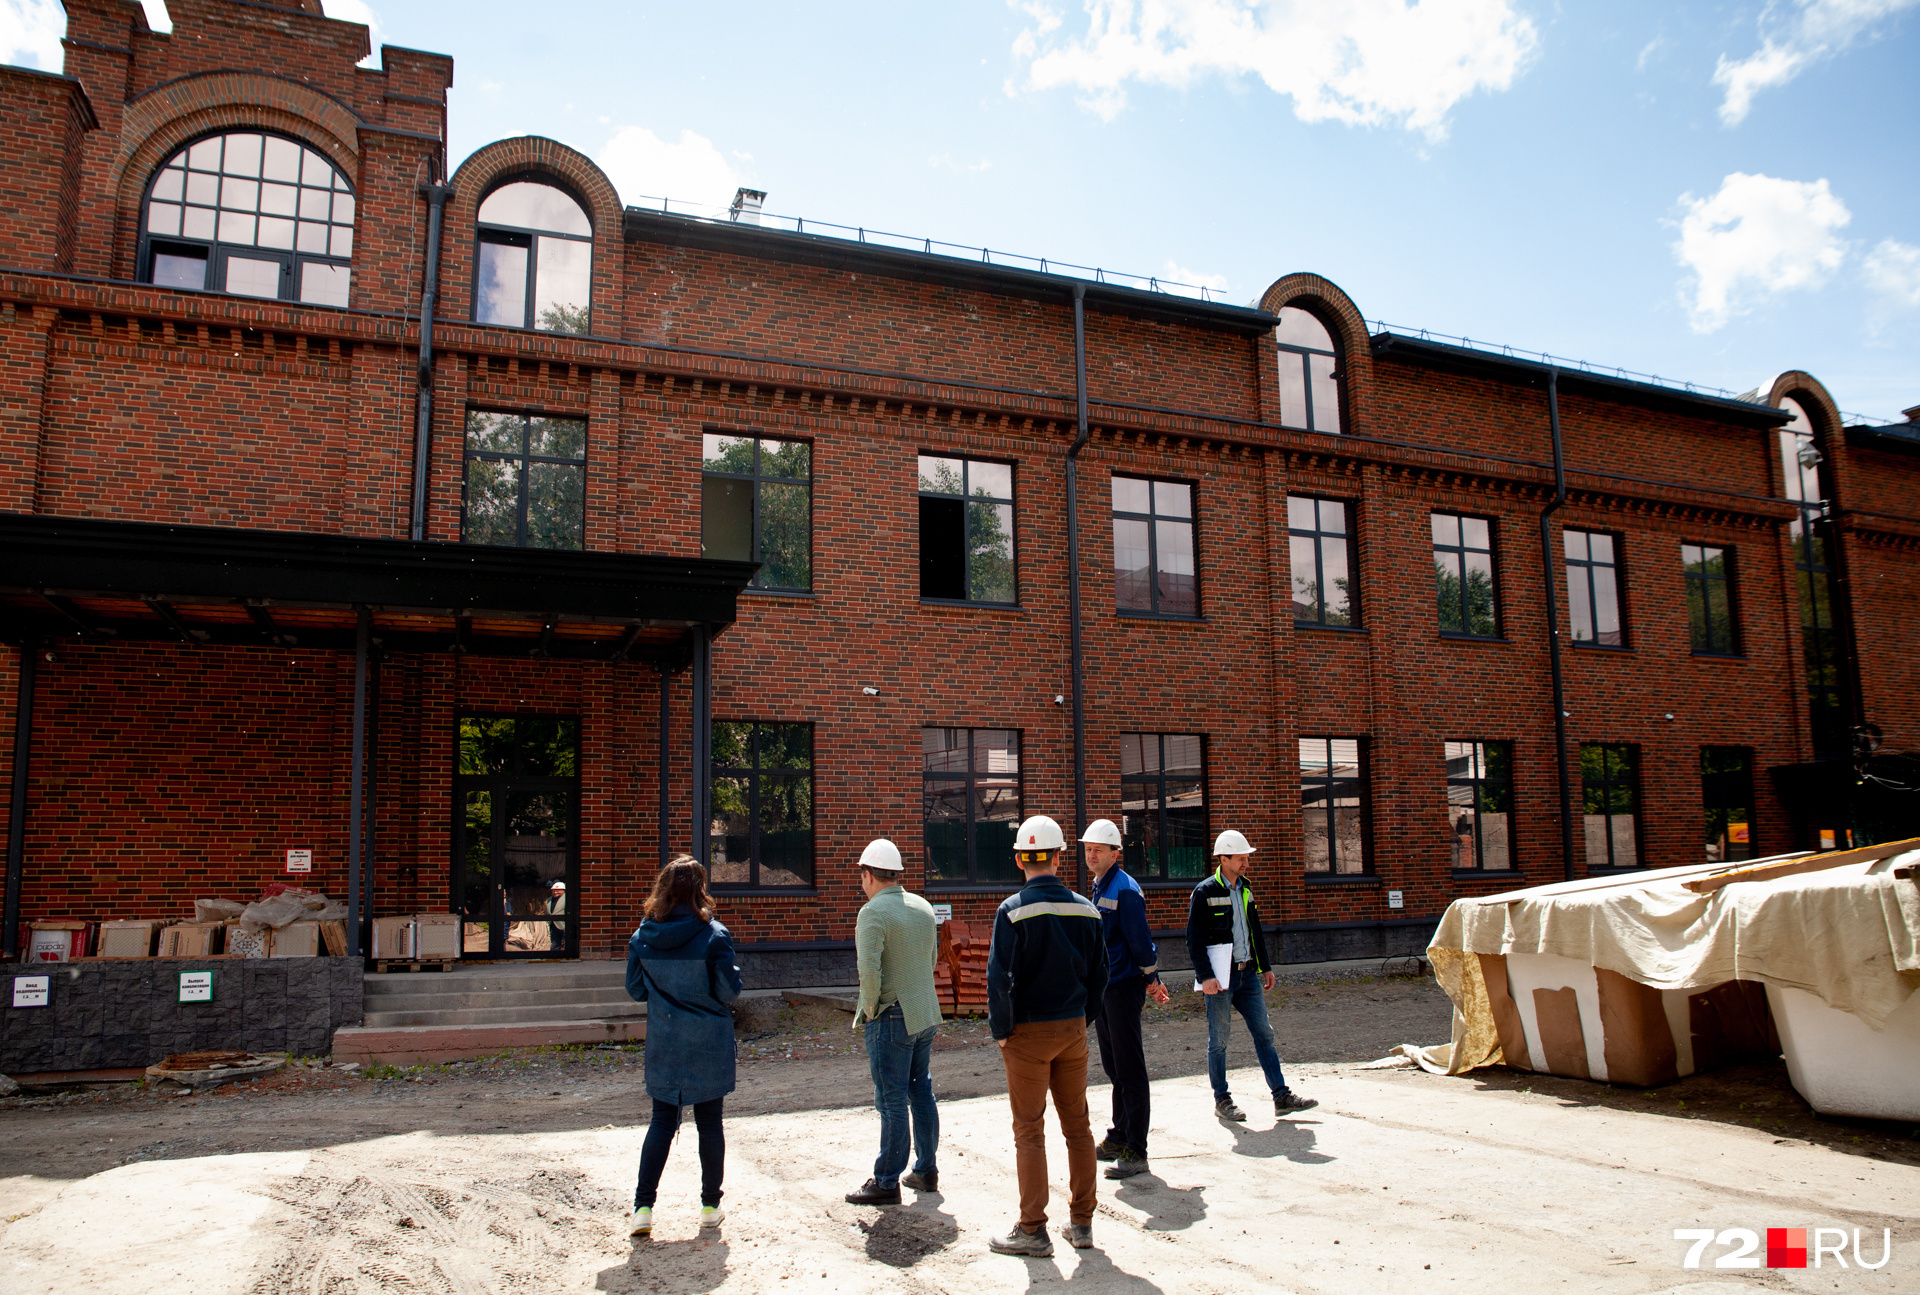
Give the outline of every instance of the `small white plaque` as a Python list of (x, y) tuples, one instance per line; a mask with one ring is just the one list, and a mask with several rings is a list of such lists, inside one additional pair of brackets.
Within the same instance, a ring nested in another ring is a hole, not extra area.
[(1387, 901), (1390, 909), (1403, 909), (1403, 892), (1399, 890), (1388, 890), (1387, 895)]
[(183, 1003), (192, 1002), (211, 1002), (213, 995), (213, 971), (187, 971), (179, 973), (179, 986), (178, 1001)]
[(952, 919), (953, 912), (951, 903), (936, 903), (932, 905), (937, 925), (943, 924)]
[(312, 849), (288, 849), (286, 853), (286, 872), (291, 873), (310, 873), (312, 869)]
[(16, 976), (13, 981), (12, 1006), (16, 1008), (31, 1007), (44, 1007), (50, 1005), (50, 976)]

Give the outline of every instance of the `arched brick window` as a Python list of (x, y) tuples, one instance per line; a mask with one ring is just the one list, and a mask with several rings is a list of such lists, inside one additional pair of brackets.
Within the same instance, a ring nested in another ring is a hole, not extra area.
[(323, 155), (291, 138), (259, 130), (206, 136), (180, 149), (154, 174), (143, 203), (140, 278), (157, 285), (339, 306), (348, 305), (356, 201), (350, 183)]
[(1280, 322), (1274, 330), (1278, 353), (1281, 423), (1288, 427), (1337, 434), (1342, 431), (1340, 355), (1330, 330), (1316, 315), (1301, 307), (1283, 306), (1278, 312)]
[(583, 335), (589, 331), (592, 249), (592, 225), (582, 205), (566, 192), (542, 181), (524, 178), (510, 181), (493, 190), (479, 205), (474, 317), (478, 323)]

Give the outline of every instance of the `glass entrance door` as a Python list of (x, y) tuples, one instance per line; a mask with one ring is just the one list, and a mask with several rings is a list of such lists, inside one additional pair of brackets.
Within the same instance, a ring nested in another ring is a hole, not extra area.
[(577, 955), (578, 873), (578, 720), (564, 717), (472, 716), (461, 719), (451, 896), (462, 919), (463, 952), (470, 957), (572, 957)]

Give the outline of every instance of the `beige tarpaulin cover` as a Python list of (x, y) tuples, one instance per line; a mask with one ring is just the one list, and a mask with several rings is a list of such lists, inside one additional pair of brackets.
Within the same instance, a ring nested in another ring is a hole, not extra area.
[(1427, 950), (1437, 978), (1455, 1005), (1452, 1042), (1438, 1047), (1402, 1049), (1426, 1069), (1456, 1074), (1503, 1059), (1477, 954), (1551, 954), (1602, 967), (1658, 989), (1704, 990), (1735, 978), (1806, 990), (1838, 1010), (1855, 1014), (1875, 1030), (1920, 987), (1920, 890), (1913, 881), (1895, 879), (1894, 869), (1920, 862), (1920, 850), (1867, 864), (1855, 864), (1766, 881), (1734, 883), (1705, 895), (1686, 890), (1681, 882), (1727, 870), (1725, 863), (1654, 870), (1629, 878), (1602, 878), (1552, 884), (1452, 903)]

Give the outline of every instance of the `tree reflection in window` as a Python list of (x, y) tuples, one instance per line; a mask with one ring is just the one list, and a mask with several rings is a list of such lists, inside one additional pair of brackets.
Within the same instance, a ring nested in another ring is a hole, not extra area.
[(1016, 602), (1012, 464), (924, 455), (918, 457), (921, 596), (928, 599), (1008, 604)]
[(946, 728), (923, 728), (923, 811), (928, 883), (1018, 885), (1022, 875), (1013, 858), (1013, 842), (1022, 814), (1021, 734), (1017, 730)]
[(575, 334), (588, 333), (592, 258), (592, 226), (584, 210), (573, 198), (553, 185), (521, 179), (492, 191), (480, 205), (478, 216), (478, 253), (475, 280), (475, 319), (481, 323)]
[(1444, 513), (1431, 514), (1431, 524), (1440, 628), (1443, 633), (1472, 637), (1495, 637), (1498, 633), (1497, 607), (1493, 563), (1491, 524), (1488, 519)]
[(715, 721), (712, 726), (712, 821), (710, 829), (710, 879), (716, 888), (791, 888), (812, 886), (814, 877), (813, 772), (813, 732), (811, 724)]
[(807, 442), (708, 434), (703, 437), (702, 557), (762, 563), (750, 585), (755, 588), (805, 592), (811, 588), (811, 447)]
[(467, 543), (575, 550), (584, 548), (584, 489), (586, 421), (472, 410), (467, 417), (462, 539)]
[(1178, 880), (1203, 878), (1211, 869), (1206, 798), (1205, 737), (1198, 734), (1122, 733), (1121, 738), (1121, 780), (1123, 855), (1126, 869), (1138, 879)]

